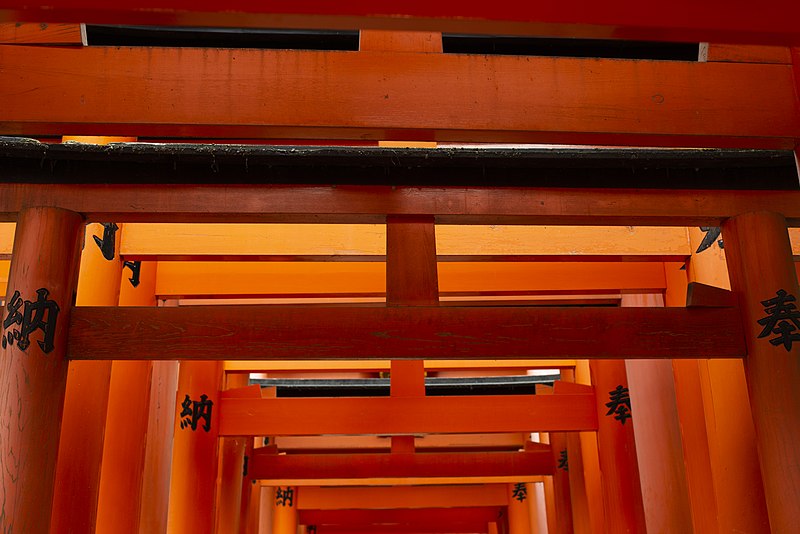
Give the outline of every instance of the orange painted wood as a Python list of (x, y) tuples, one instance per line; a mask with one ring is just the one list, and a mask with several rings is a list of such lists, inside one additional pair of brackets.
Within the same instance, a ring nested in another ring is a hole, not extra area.
[(619, 308), (431, 307), (397, 307), (375, 308), (345, 307), (293, 307), (264, 305), (260, 306), (203, 306), (175, 308), (122, 308), (84, 307), (75, 309), (70, 329), (69, 356), (74, 359), (286, 359), (397, 358), (405, 359), (538, 358), (585, 357), (589, 358), (742, 357), (744, 348), (737, 308), (707, 308), (685, 309), (644, 308), (633, 310)]
[[(221, 407), (220, 391), (222, 386), (222, 362), (200, 362), (182, 361), (178, 381), (177, 400), (175, 413), (169, 500), (168, 531), (173, 534), (184, 534), (213, 533), (214, 527), (218, 457), (218, 436)], [(209, 431), (204, 430), (205, 421), (201, 419), (195, 431), (189, 426), (181, 428), (181, 406), (187, 395), (191, 402), (201, 401), (201, 395), (206, 395), (208, 400), (212, 402)]]
[(152, 380), (149, 399), (148, 428), (146, 437), (145, 460), (142, 476), (142, 497), (140, 517), (140, 531), (145, 532), (166, 532), (168, 516), (168, 510), (176, 397), (175, 393), (178, 381), (178, 361), (154, 361), (153, 365)]
[(785, 64), (791, 64), (791, 55), (789, 47), (777, 46), (722, 44), (712, 44), (708, 44), (706, 60), (710, 62), (764, 63)]
[[(97, 531), (124, 534), (137, 534), (139, 530), (150, 406), (154, 362), (140, 361), (115, 361), (112, 366), (103, 455), (103, 467), (101, 472), (97, 522)], [(121, 275), (119, 306), (155, 306), (155, 265), (146, 262), (141, 265), (139, 285), (134, 288), (129, 281), (129, 271), (125, 270)]]
[[(0, 48), (0, 99), (6, 103), (0, 125), (1, 134), (48, 135), (69, 131), (81, 135), (119, 135), (169, 137), (249, 137), (267, 139), (388, 139), (469, 142), (493, 142), (660, 146), (686, 146), (793, 147), (792, 139), (800, 134), (800, 112), (794, 106), (794, 83), (789, 65), (704, 63), (389, 52), (342, 52), (235, 49), (105, 48), (59, 49), (13, 46)], [(196, 72), (225, 72), (225, 76), (197, 79)], [(609, 84), (608, 80), (634, 80), (625, 84)]]
[(371, 453), (333, 454), (254, 454), (250, 461), (252, 477), (257, 479), (306, 480), (320, 479), (320, 484), (324, 484), (324, 479), (381, 478), (414, 478), (459, 477), (467, 474), (472, 477), (515, 476), (547, 475), (552, 473), (552, 454), (548, 446), (546, 450), (531, 452), (516, 452), (406, 453), (375, 454)]
[(300, 488), (294, 487), (284, 486), (282, 487), (276, 487), (272, 507), (272, 527), (271, 534), (296, 534), (299, 523), (297, 503), (298, 504)]
[[(756, 448), (755, 432), (742, 361), (685, 360), (672, 362), (676, 385), (676, 393), (684, 443), (684, 452), (696, 531), (714, 530), (716, 524), (722, 532), (761, 532), (770, 529), (760, 468)], [(724, 250), (713, 247), (703, 252), (693, 254), (685, 274), (691, 280), (730, 289)], [(691, 249), (696, 250), (704, 235), (699, 229), (690, 231)], [(686, 285), (686, 276), (675, 285)], [(679, 305), (683, 298), (672, 304)]]
[(739, 299), (745, 329), (748, 355), (745, 360), (745, 369), (757, 439), (759, 456), (771, 529), (775, 532), (789, 532), (800, 523), (800, 510), (796, 505), (800, 497), (800, 452), (795, 445), (800, 441), (800, 392), (797, 387), (800, 377), (800, 343), (791, 344), (791, 350), (770, 343), (775, 330), (760, 338), (763, 328), (757, 321), (767, 316), (763, 302), (776, 297), (776, 292), (783, 290), (796, 297), (800, 292), (785, 221), (780, 214), (762, 212), (744, 214), (730, 219), (723, 226), (729, 275), (732, 289)]
[[(554, 473), (553, 477), (555, 512), (555, 534), (572, 534), (574, 529), (572, 500), (569, 473), (569, 457), (567, 447), (567, 434), (556, 432), (549, 435), (553, 456)], [(559, 467), (563, 462), (566, 457), (566, 465)]]
[(507, 506), (508, 500), (506, 484), (471, 484), (469, 485), (448, 485), (404, 487), (397, 486), (367, 487), (305, 486), (302, 491), (302, 497), (299, 501), (299, 510), (367, 509), (381, 509), (444, 508), (482, 506)]
[(366, 401), (360, 398), (279, 398), (255, 400), (247, 399), (221, 399), (220, 404), (220, 436), (249, 436), (338, 434), (391, 434), (487, 432), (508, 432), (595, 430), (597, 422), (593, 395), (536, 396), (531, 395), (507, 396), (407, 397), (375, 397)]
[(429, 30), (433, 28), (462, 33), (517, 34), (564, 37), (609, 38), (702, 42), (766, 42), (797, 43), (800, 39), (796, 28), (790, 21), (800, 16), (800, 11), (794, 3), (786, 0), (776, 0), (761, 10), (748, 9), (747, 5), (731, 5), (721, 0), (711, 0), (698, 5), (688, 0), (678, 0), (673, 5), (674, 9), (655, 15), (633, 0), (624, 0), (607, 7), (570, 1), (542, 6), (522, 6), (509, 0), (487, 4), (467, 4), (450, 0), (433, 3), (416, 0), (379, 4), (354, 0), (335, 5), (312, 0), (302, 0), (289, 5), (258, 4), (237, 0), (223, 6), (211, 1), (172, 0), (165, 2), (146, 0), (111, 6), (98, 0), (30, 2), (23, 5), (7, 0), (0, 4), (2, 17), (7, 20), (43, 20), (49, 17), (74, 22), (165, 25), (232, 26), (303, 28), (317, 27), (339, 29), (375, 28), (399, 30)]
[(438, 224), (490, 224), (706, 226), (716, 226), (729, 217), (748, 210), (774, 209), (785, 215), (790, 226), (800, 226), (800, 193), (788, 191), (742, 191), (591, 189), (543, 189), (456, 187), (447, 188), (286, 186), (275, 188), (256, 186), (190, 185), (108, 185), (0, 184), (0, 221), (14, 222), (17, 212), (29, 204), (44, 203), (82, 213), (91, 221), (146, 222), (250, 222), (383, 223), (387, 215), (433, 214)]
[(732, 307), (737, 305), (736, 297), (731, 291), (697, 282), (690, 282), (687, 289), (686, 302), (686, 307)]
[(415, 32), (365, 29), (359, 32), (359, 50), (364, 51), (392, 51), (442, 53), (442, 34), (438, 32)]
[[(636, 407), (637, 416), (634, 430), (647, 529), (654, 532), (691, 532), (693, 527), (688, 485), (686, 476), (677, 408), (674, 379), (671, 362), (667, 360), (625, 361), (632, 405)], [(642, 306), (663, 305), (663, 297), (654, 295), (623, 295), (622, 306), (640, 310)]]
[[(514, 497), (515, 491), (519, 492), (519, 487), (515, 484), (507, 484), (508, 504), (507, 510), (509, 522), (509, 534), (532, 534), (529, 510), (531, 500), (534, 496), (528, 492), (526, 483), (522, 485), (526, 492), (524, 498), (520, 493), (518, 497)], [(552, 454), (549, 450), (543, 454), (543, 458), (550, 467), (552, 467)]]
[[(81, 241), (85, 230), (80, 214), (52, 208), (30, 208), (20, 213), (16, 231), (4, 318), (8, 318), (9, 306), (15, 299), (15, 292), (19, 290), (19, 299), (37, 302), (37, 291), (42, 288), (48, 291), (46, 297), (60, 307), (56, 318), (49, 311), (41, 318), (53, 325), (53, 348), (47, 353), (43, 352), (44, 331), (36, 330), (30, 334), (30, 345), (22, 351), (17, 343), (7, 345), (0, 353), (0, 455), (0, 528), (5, 532), (23, 532), (33, 534), (47, 534), (50, 528), (59, 438), (67, 377), (66, 340), (74, 294), (76, 290)], [(2, 331), (5, 336), (23, 325), (15, 325)]]
[(59, 45), (82, 45), (82, 37), (80, 24), (68, 24), (5, 22), (0, 24), (0, 44), (26, 44)]
[[(219, 451), (218, 484), (215, 526), (215, 532), (229, 532), (236, 534), (240, 533), (241, 511), (245, 477), (244, 473), (246, 449), (248, 442), (252, 443), (252, 438), (238, 437), (226, 437), (220, 439)], [(225, 378), (225, 388), (247, 387), (249, 380), (249, 375), (228, 374)], [(248, 475), (250, 470), (249, 459), (248, 460)], [(260, 390), (257, 397), (260, 398)]]
[(320, 532), (368, 532), (372, 533), (393, 532), (432, 533), (468, 533), (485, 532), (486, 524), (501, 512), (501, 507), (461, 507), (457, 508), (436, 508), (377, 510), (364, 509), (344, 510), (304, 510), (299, 513), (299, 519), (302, 524), (315, 525)]
[[(101, 362), (73, 362), (69, 365), (56, 473), (56, 487), (69, 490), (54, 492), (51, 531), (55, 533), (76, 529), (90, 531), (96, 524), (108, 400), (112, 367), (111, 361)], [(119, 297), (121, 264), (118, 260), (110, 261), (103, 258), (100, 248), (94, 244), (93, 236), (103, 237), (103, 227), (99, 224), (91, 224), (86, 229), (78, 280), (76, 305), (93, 305), (116, 306)], [(119, 245), (117, 237), (116, 250)]]
[(597, 434), (598, 450), (603, 490), (603, 503), (606, 533), (637, 533), (646, 531), (644, 512), (633, 428), (635, 424), (635, 410), (631, 409), (631, 418), (618, 421), (616, 412), (608, 413), (611, 407), (605, 406), (610, 400), (611, 392), (616, 390), (618, 386), (628, 388), (627, 375), (624, 360), (590, 361), (591, 379), (597, 393), (598, 430)]

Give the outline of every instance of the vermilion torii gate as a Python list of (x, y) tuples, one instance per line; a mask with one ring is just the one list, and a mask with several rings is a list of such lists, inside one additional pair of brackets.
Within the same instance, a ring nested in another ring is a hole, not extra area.
[[(276, 496), (275, 532), (289, 532), (298, 524), (291, 497), (301, 481), (339, 479), (349, 468), (363, 478), (447, 478), (467, 464), (486, 477), (505, 476), (503, 484), (554, 473), (563, 497), (564, 477), (557, 479), (560, 451), (570, 458), (574, 530), (642, 521), (613, 507), (593, 508), (588, 451), (594, 430), (600, 443), (623, 447), (631, 433), (603, 434), (605, 394), (576, 384), (557, 382), (552, 396), (426, 397), (422, 360), (586, 359), (597, 360), (744, 358), (771, 531), (788, 533), (798, 524), (800, 412), (797, 278), (787, 227), (800, 223), (800, 195), (791, 151), (799, 131), (795, 51), (784, 47), (775, 54), (743, 49), (747, 61), (674, 62), (484, 57), (442, 54), (436, 46), (363, 50), (358, 53), (35, 47), (0, 44), (0, 95), (8, 105), (0, 114), (0, 133), (43, 137), (71, 132), (199, 139), (377, 139), (570, 143), (780, 149), (776, 152), (655, 152), (645, 164), (631, 163), (645, 152), (572, 153), (591, 162), (576, 168), (533, 151), (526, 168), (508, 164), (513, 151), (487, 162), (469, 151), (348, 149), (279, 151), (241, 147), (47, 147), (29, 142), (2, 142), (0, 214), (17, 225), (5, 306), (3, 361), (0, 371), (0, 457), (3, 473), (3, 529), (37, 533), (51, 530), (49, 511), (55, 486), (58, 437), (67, 378), (67, 361), (209, 360), (183, 365), (179, 384), (173, 466), (171, 513), (180, 515), (171, 530), (212, 531), (216, 469), (191, 469), (216, 462), (217, 437), (332, 434), (391, 434), (390, 452), (357, 458), (282, 457), (269, 450), (249, 453), (256, 474), (287, 483)], [(141, 307), (73, 307), (82, 222), (386, 223), (386, 305)], [(442, 224), (722, 226), (732, 292), (694, 285), (686, 308), (439, 306), (435, 227)], [(222, 396), (221, 360), (336, 360), (392, 358), (392, 395), (367, 401), (265, 398), (237, 388)], [(618, 31), (614, 36), (649, 36), (650, 17), (621, 15), (618, 24), (591, 10), (579, 21), (558, 11), (503, 19), (479, 10), (460, 22), (452, 9), (430, 10), (412, 3), (405, 19), (366, 14), (358, 5), (335, 14), (306, 5), (287, 20), (397, 27), (427, 30), (447, 27), (545, 29), (579, 35)], [(795, 45), (798, 34), (782, 18), (747, 20), (738, 11), (715, 26), (703, 10), (692, 25), (661, 18), (657, 36)], [(415, 453), (414, 433), (552, 431), (552, 444), (503, 453)], [(108, 9), (90, 3), (47, 10), (64, 21), (204, 21), (217, 7), (173, 5), (156, 15), (145, 6)], [(514, 495), (464, 509), (470, 528), (501, 510), (513, 532), (520, 529)], [(308, 521), (326, 521), (331, 530), (375, 524), (372, 512), (356, 516), (307, 512)], [(529, 176), (579, 180), (581, 171), (595, 187), (530, 184)], [(633, 473), (630, 454), (610, 467), (608, 455), (598, 454), (599, 469)], [(187, 487), (203, 487), (203, 514), (191, 515)], [(0, 7), (7, 17), (37, 17), (41, 7)], [(459, 513), (426, 515), (438, 533)], [(722, 181), (715, 189), (693, 189), (686, 182)], [(196, 71), (228, 73), (199, 81)], [(256, 13), (253, 20), (276, 20), (277, 13)], [(194, 433), (177, 434), (187, 416)], [(638, 376), (655, 377), (653, 370), (638, 366)], [(773, 183), (769, 176), (788, 177), (790, 185)], [(619, 157), (613, 172), (601, 159)], [(411, 518), (395, 519), (413, 533)]]

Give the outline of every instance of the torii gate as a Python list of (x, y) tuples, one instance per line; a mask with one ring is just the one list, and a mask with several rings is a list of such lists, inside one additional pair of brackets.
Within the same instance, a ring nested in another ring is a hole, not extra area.
[[(797, 279), (787, 228), (800, 222), (797, 191), (572, 189), (443, 185), (395, 187), (375, 186), (220, 184), (213, 174), (230, 173), (211, 148), (212, 164), (192, 165), (193, 179), (165, 184), (162, 178), (178, 171), (177, 160), (164, 171), (155, 157), (148, 165), (145, 148), (105, 152), (75, 147), (42, 151), (37, 145), (4, 145), (3, 218), (17, 223), (6, 301), (2, 412), (3, 528), (34, 532), (47, 532), (56, 471), (55, 463), (68, 360), (198, 359), (183, 370), (178, 391), (194, 403), (203, 390), (214, 396), (218, 415), (205, 434), (176, 433), (175, 449), (215, 454), (217, 436), (353, 432), (395, 434), (388, 456), (364, 459), (363, 472), (447, 477), (449, 456), (423, 458), (404, 433), (549, 430), (554, 431), (601, 430), (597, 391), (559, 383), (551, 397), (491, 398), (496, 413), (488, 413), (486, 400), (435, 398), (420, 394), (423, 367), (419, 359), (622, 358), (744, 358), (771, 528), (786, 533), (798, 523), (797, 423), (800, 413), (798, 347), (795, 343)], [(4, 133), (46, 136), (71, 132), (202, 138), (397, 139), (570, 143), (792, 149), (798, 132), (795, 52), (785, 49), (767, 62), (761, 50), (743, 49), (762, 61), (689, 63), (627, 62), (608, 60), (448, 57), (418, 44), (431, 42), (429, 33), (404, 51), (375, 48), (352, 54), (282, 51), (225, 52), (4, 46), (0, 48)], [(88, 308), (72, 306), (84, 220), (126, 222), (386, 223), (386, 307), (325, 307), (306, 309), (265, 307)], [(436, 226), (440, 224), (540, 224), (721, 226), (733, 293), (693, 286), (689, 308), (438, 307)], [(220, 398), (221, 354), (227, 359), (282, 359), (392, 358), (392, 375), (404, 377), (392, 397), (370, 400), (362, 422), (323, 416), (355, 409), (348, 400)], [(430, 18), (444, 17), (443, 26), (491, 29), (572, 28), (576, 36), (623, 26), (619, 35), (640, 36), (649, 18), (621, 17), (619, 26), (590, 10), (577, 22), (558, 12), (504, 19), (479, 10), (460, 23), (452, 10), (435, 11), (413, 3), (403, 19), (367, 14), (357, 7), (338, 13), (302, 9), (295, 21), (317, 15), (333, 24), (429, 29)], [(696, 37), (795, 45), (798, 33), (781, 18), (746, 19), (736, 12), (716, 27), (703, 11), (689, 28), (662, 17), (658, 35), (682, 40)], [(162, 12), (120, 7), (107, 12), (91, 3), (46, 11), (64, 21), (204, 21), (216, 7), (169, 6)], [(495, 468), (512, 476), (535, 472), (534, 459), (558, 446), (490, 458)], [(246, 84), (259, 65), (289, 61), (277, 84)], [(252, 453), (273, 472), (303, 473), (302, 458), (278, 459)], [(526, 412), (542, 406), (565, 411), (554, 418), (525, 417)], [(264, 410), (272, 417), (277, 408), (294, 416), (252, 422), (252, 411)], [(223, 80), (195, 80), (196, 68), (228, 73)], [(36, 6), (2, 12), (23, 19), (42, 15)], [(582, 522), (590, 495), (572, 498)], [(250, 20), (275, 21), (280, 13), (258, 13)], [(490, 505), (473, 516), (478, 523), (496, 510)], [(176, 493), (174, 511), (192, 505)], [(475, 452), (467, 460), (476, 466), (489, 461)], [(470, 421), (458, 416), (458, 406), (472, 409)], [(610, 79), (637, 81), (607, 89)], [(212, 445), (193, 449), (196, 434)], [(135, 105), (143, 93), (152, 96), (145, 107)], [(170, 96), (178, 79), (184, 98)], [(330, 456), (330, 470), (348, 468)], [(210, 515), (194, 519), (211, 529)], [(516, 89), (505, 94), (492, 90), (499, 85)], [(416, 105), (420, 116), (399, 113)], [(570, 451), (584, 444), (567, 437)], [(386, 412), (405, 416), (385, 421)]]

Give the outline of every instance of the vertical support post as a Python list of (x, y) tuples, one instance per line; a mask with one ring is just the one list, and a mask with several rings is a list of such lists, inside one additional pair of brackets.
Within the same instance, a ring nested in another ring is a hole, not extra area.
[(531, 534), (530, 511), (529, 512), (530, 502), (534, 495), (529, 494), (527, 485), (523, 483), (513, 484), (515, 483), (507, 484), (508, 502), (509, 534)]
[[(54, 494), (51, 529), (55, 533), (74, 531), (94, 532), (96, 523), (99, 489), (112, 361), (74, 361), (69, 363), (56, 475), (56, 487), (62, 489)], [(94, 237), (106, 238), (104, 225), (94, 222), (86, 227), (78, 280), (76, 304), (80, 306), (116, 306), (119, 299), (121, 263), (118, 257), (110, 261), (105, 258), (100, 247), (96, 245)], [(114, 237), (113, 245), (118, 251), (119, 237), (118, 231)]]
[(273, 524), (272, 534), (296, 534), (298, 525), (298, 510), (297, 508), (298, 488), (286, 486), (284, 487), (275, 487), (273, 506)]
[(181, 361), (175, 415), (168, 523), (168, 531), (172, 534), (209, 534), (213, 532), (215, 513), (215, 496), (218, 461), (218, 446), (219, 396), (222, 384), (223, 367), (222, 361)]
[(554, 534), (572, 534), (574, 530), (572, 503), (569, 475), (569, 456), (567, 446), (566, 433), (549, 433), (549, 440), (553, 454), (554, 470), (552, 478), (553, 484), (555, 516), (555, 523)]
[[(219, 474), (219, 488), (217, 494), (216, 532), (221, 533), (225, 532), (240, 533), (240, 527), (241, 511), (244, 487), (243, 483), (245, 478), (245, 451), (248, 441), (252, 442), (252, 438), (241, 437), (223, 437), (220, 441)], [(249, 374), (229, 374), (225, 378), (226, 382), (225, 389), (234, 389), (247, 386), (249, 382)]]
[[(704, 453), (702, 446), (684, 447), (695, 516), (698, 510), (694, 499), (696, 485), (704, 483), (713, 492), (714, 502), (704, 498), (702, 510), (706, 523), (718, 524), (721, 532), (755, 532), (768, 530), (769, 522), (756, 444), (755, 430), (742, 360), (711, 359), (707, 360), (675, 360), (676, 388), (685, 383), (679, 392), (679, 413), (683, 422), (687, 403), (692, 410), (703, 409), (702, 427), (698, 431), (703, 431), (708, 459), (702, 458), (703, 469), (696, 469), (697, 459), (693, 457)], [(689, 235), (692, 254), (686, 270), (688, 280), (726, 289), (730, 288), (724, 245), (720, 238), (704, 250), (697, 252), (708, 234), (699, 228), (689, 228)], [(690, 384), (694, 384), (690, 399), (682, 403), (681, 393), (685, 394)], [(685, 441), (688, 425), (682, 423)], [(698, 525), (703, 532), (711, 529)], [(697, 396), (703, 399), (699, 404), (696, 400)], [(681, 305), (686, 302), (684, 293)]]
[[(97, 517), (97, 533), (113, 532), (117, 534), (136, 534), (139, 530), (142, 496), (150, 395), (153, 365), (151, 361), (114, 361), (112, 365), (101, 476)], [(128, 281), (128, 274), (123, 273), (119, 294), (119, 306), (151, 306), (155, 304), (156, 262), (145, 262), (141, 265), (139, 284), (135, 287)]]
[[(576, 432), (580, 443), (581, 469), (587, 507), (590, 532), (601, 532), (605, 530), (605, 522), (603, 504), (602, 487), (598, 451), (597, 432)], [(591, 377), (588, 360), (577, 360), (574, 372), (574, 383), (591, 386)]]
[[(388, 306), (429, 306), (438, 304), (438, 280), (436, 258), (435, 227), (433, 217), (387, 217), (386, 278), (386, 297)], [(423, 360), (401, 361), (391, 361), (391, 396), (425, 396), (424, 371), (424, 364)], [(392, 436), (392, 452), (414, 452), (414, 436)]]
[[(692, 532), (693, 528), (691, 508), (685, 470), (672, 364), (671, 360), (625, 360), (631, 400), (637, 414), (634, 430), (646, 522), (648, 532)], [(661, 307), (664, 303), (661, 295), (623, 294), (622, 306), (634, 307), (639, 306)]]
[(83, 219), (80, 214), (56, 208), (28, 208), (19, 213), (15, 235), (2, 333), (6, 341), (0, 353), (0, 466), (0, 530), (10, 533), (47, 534), (50, 528), (58, 447), (68, 368), (66, 356), (68, 327), (76, 289), (81, 239), (84, 231)]
[(167, 530), (174, 424), (179, 362), (173, 361), (153, 361), (145, 451), (144, 469), (142, 475), (142, 488), (139, 530), (140, 534), (166, 534)]
[(800, 293), (785, 219), (781, 214), (760, 212), (739, 215), (728, 220), (722, 226), (732, 290), (738, 298), (744, 327), (747, 350), (745, 368), (756, 433), (759, 456), (771, 529), (775, 533), (794, 532), (800, 522), (800, 451), (800, 372), (800, 315), (796, 300)]
[(624, 360), (592, 360), (590, 364), (592, 380), (597, 397), (598, 423), (597, 440), (603, 492), (603, 500), (606, 533), (638, 533), (646, 530), (633, 427), (635, 416), (630, 406), (628, 383)]

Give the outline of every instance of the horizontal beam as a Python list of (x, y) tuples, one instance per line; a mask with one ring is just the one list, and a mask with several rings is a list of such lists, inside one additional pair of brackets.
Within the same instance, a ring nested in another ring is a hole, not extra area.
[[(307, 360), (245, 361), (235, 361), (225, 360), (225, 372), (236, 373), (245, 373), (255, 372), (274, 373), (279, 377), (281, 372), (311, 372), (316, 373), (357, 371), (362, 372), (384, 372), (390, 370), (390, 360), (323, 360), (311, 361)], [(514, 370), (571, 368), (575, 366), (575, 360), (569, 359), (562, 360), (504, 360), (500, 362), (496, 360), (433, 360), (424, 362), (426, 371), (478, 370), (489, 369)]]
[[(502, 514), (502, 507), (487, 506), (483, 507), (433, 508), (376, 510), (366, 509), (342, 510), (301, 510), (298, 515), (299, 524), (315, 525), (319, 533), (334, 532), (346, 533), (363, 532), (372, 534), (397, 533), (425, 533), (438, 534), (445, 532), (452, 534), (458, 533), (473, 534), (486, 531), (488, 523), (497, 520)], [(298, 493), (302, 493), (302, 488)]]
[(442, 508), (484, 506), (508, 506), (508, 487), (502, 484), (477, 484), (470, 485), (401, 487), (371, 487), (367, 488), (351, 487), (344, 488), (334, 487), (318, 487), (312, 486), (304, 487), (298, 494), (298, 510), (393, 509)]
[(496, 476), (519, 477), (535, 475), (551, 475), (553, 471), (553, 454), (549, 449), (535, 452), (503, 452), (421, 453), (399, 454), (395, 453), (379, 454), (367, 453), (345, 454), (292, 454), (288, 455), (268, 454), (254, 454), (249, 461), (248, 474), (256, 479), (319, 479), (321, 484), (324, 479), (358, 478), (407, 477), (413, 478), (456, 477), (467, 473), (471, 476), (487, 477)]
[(397, 307), (302, 307), (268, 306), (215, 306), (143, 308), (76, 307), (72, 314), (68, 350), (69, 358), (81, 360), (108, 360), (333, 359), (373, 358), (378, 359), (447, 359), (648, 358), (736, 358), (745, 356), (742, 328), (737, 308), (655, 308)]
[[(385, 264), (374, 262), (321, 263), (273, 262), (160, 262), (155, 293), (162, 298), (241, 298), (248, 297), (281, 298), (384, 298), (386, 282)], [(601, 295), (605, 298), (613, 298), (620, 290), (661, 291), (665, 286), (663, 263), (645, 262), (448, 262), (438, 264), (440, 297), (487, 297), (530, 298), (545, 295), (549, 298), (555, 295), (579, 298)]]
[[(265, 260), (296, 261), (385, 261), (386, 225), (308, 225), (204, 224), (144, 224), (130, 223), (125, 225), (120, 244), (120, 255), (129, 260), (172, 261), (196, 260), (207, 261), (261, 261)], [(576, 227), (476, 225), (472, 226), (437, 225), (436, 230), (436, 246), (439, 261), (530, 261), (534, 260), (635, 261), (684, 261), (691, 253), (685, 227)], [(0, 224), (0, 237), (4, 228)]]
[[(329, 436), (279, 436), (273, 440), (279, 451), (294, 454), (344, 453), (363, 452), (377, 453), (390, 452), (391, 446), (391, 436)], [(415, 452), (431, 452), (518, 451), (525, 446), (525, 435), (521, 433), (494, 433), (490, 434), (432, 434), (415, 436)]]
[[(221, 436), (286, 436), (332, 434), (373, 434), (382, 435), (442, 433), (524, 432), (543, 431), (595, 431), (597, 424), (594, 394), (541, 396), (530, 395), (433, 397), (377, 397), (367, 398), (347, 397), (322, 399), (284, 398), (246, 399), (222, 398), (219, 402), (219, 431)], [(471, 475), (468, 471), (463, 471), (455, 476)]]
[(296, 223), (385, 223), (386, 215), (433, 215), (439, 224), (609, 225), (616, 226), (719, 226), (721, 222), (735, 215), (752, 211), (775, 211), (785, 215), (790, 226), (800, 226), (800, 192), (782, 191), (711, 191), (622, 189), (618, 190), (594, 189), (452, 187), (444, 188), (400, 187), (395, 188), (373, 187), (287, 186), (282, 187), (191, 185), (90, 185), (0, 184), (0, 221), (14, 222), (20, 210), (28, 206), (46, 206), (59, 207), (84, 214), (90, 222), (263, 222)]
[[(800, 136), (800, 111), (796, 106), (792, 65), (595, 59), (384, 52), (346, 52), (231, 49), (84, 47), (80, 49), (0, 46), (0, 98), (5, 104), (0, 115), (0, 134), (25, 135), (125, 135), (142, 137), (379, 140), (384, 139), (449, 142), (486, 142), (632, 146), (794, 148), (794, 139)], [(217, 73), (213, 76), (197, 77), (198, 72)]]
[(121, 4), (110, 4), (97, 0), (51, 0), (25, 3), (3, 0), (0, 4), (0, 20), (14, 21), (18, 20), (157, 25), (178, 25), (289, 28), (374, 29), (445, 31), (465, 33), (514, 34), (569, 37), (616, 38), (673, 41), (800, 44), (800, 32), (792, 22), (800, 17), (800, 8), (791, 0), (775, 0), (761, 9), (752, 9), (749, 4), (732, 4), (723, 0), (708, 0), (699, 4), (686, 0), (678, 0), (670, 4), (671, 8), (655, 15), (635, 0), (621, 0), (609, 5), (588, 3), (577, 0), (539, 5), (518, 4), (509, 0), (488, 4), (483, 3), (469, 4), (448, 0), (433, 3), (416, 0), (382, 2), (351, 1), (333, 4), (312, 0), (298, 0), (291, 3), (255, 3), (244, 0), (233, 0), (223, 5), (210, 1), (171, 0), (167, 1), (143, 0)]
[(83, 35), (79, 24), (20, 23), (0, 23), (0, 44), (15, 44), (19, 45), (26, 44), (61, 46), (68, 45), (79, 46), (83, 45)]

